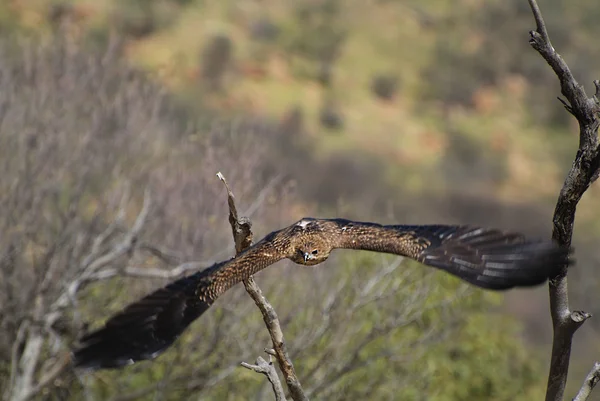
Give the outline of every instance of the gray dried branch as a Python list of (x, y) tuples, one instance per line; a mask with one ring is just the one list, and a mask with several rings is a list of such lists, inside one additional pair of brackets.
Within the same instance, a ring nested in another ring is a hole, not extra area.
[(287, 350), (280, 324), (279, 319), (274, 309), (264, 296), (261, 290), (252, 278), (244, 282), (246, 290), (252, 298), (260, 310), (272, 340), (274, 349), (280, 368), (285, 379), (291, 396), (294, 401), (308, 401), (308, 397), (306, 396), (299, 380), (297, 377), (293, 364)]
[[(583, 87), (575, 79), (568, 66), (552, 45), (540, 10), (535, 0), (528, 0), (537, 25), (536, 31), (530, 31), (530, 44), (548, 63), (559, 79), (562, 93), (568, 103), (563, 102), (566, 109), (578, 120), (580, 132), (579, 147), (574, 161), (560, 192), (553, 219), (553, 239), (566, 248), (571, 245), (576, 208), (579, 201), (592, 182), (599, 176), (600, 156), (597, 133), (599, 124), (598, 115), (600, 108), (598, 97), (600, 83), (595, 80), (596, 95), (589, 99)], [(568, 300), (567, 265), (558, 276), (549, 282), (550, 306), (553, 324), (553, 345), (546, 397), (546, 401), (558, 401), (563, 399), (568, 372), (573, 333), (592, 315), (584, 312), (570, 310)]]
[(586, 401), (596, 385), (600, 380), (600, 363), (596, 362), (594, 366), (587, 376), (582, 386), (577, 394), (573, 400), (574, 401)]
[(151, 204), (151, 199), (148, 189), (144, 195), (144, 199), (142, 209), (136, 218), (132, 228), (125, 236), (121, 243), (111, 249), (111, 251), (106, 253), (101, 256), (93, 258), (92, 259), (89, 264), (84, 265), (83, 270), (92, 273), (113, 262), (119, 257), (129, 252), (137, 245), (137, 241), (144, 224), (147, 219)]
[(65, 352), (59, 357), (57, 362), (53, 364), (50, 370), (44, 374), (31, 392), (31, 396), (33, 396), (40, 393), (44, 388), (50, 384), (71, 366), (71, 362), (70, 358), (69, 353)]
[[(107, 278), (100, 273), (104, 267), (110, 265), (123, 255), (131, 254), (138, 244), (138, 239), (148, 216), (151, 204), (151, 199), (149, 191), (145, 191), (143, 205), (132, 227), (124, 236), (122, 240), (103, 249), (105, 245), (104, 243), (109, 236), (105, 232), (101, 234), (94, 240), (91, 252), (83, 258), (83, 262), (79, 265), (75, 277), (65, 282), (65, 288), (57, 299), (44, 314), (45, 326), (50, 327), (63, 315), (64, 309), (74, 303), (76, 293), (82, 289), (85, 285), (91, 282)], [(122, 219), (121, 212), (125, 206), (121, 205), (117, 218), (117, 220)]]
[(284, 391), (280, 381), (277, 374), (276, 370), (271, 361), (271, 357), (269, 357), (269, 362), (259, 356), (256, 361), (256, 365), (252, 365), (242, 361), (241, 365), (246, 368), (265, 375), (271, 384), (275, 395), (276, 401), (284, 401), (286, 400)]
[(4, 395), (5, 399), (24, 401), (28, 400), (40, 393), (44, 388), (50, 384), (70, 366), (70, 361), (68, 353), (58, 356), (57, 361), (36, 381), (36, 374), (40, 369), (40, 364), (46, 339), (45, 334), (55, 323), (65, 315), (65, 309), (74, 302), (75, 294), (82, 288), (84, 284), (96, 280), (95, 274), (103, 267), (110, 264), (123, 255), (131, 254), (136, 245), (139, 236), (147, 219), (150, 207), (150, 196), (146, 191), (142, 208), (130, 230), (126, 232), (122, 240), (112, 244), (105, 244), (122, 219), (120, 210), (114, 223), (94, 240), (90, 252), (78, 266), (78, 270), (74, 276), (65, 278), (63, 289), (54, 303), (46, 298), (46, 294), (42, 292), (37, 296), (33, 314), (34, 321), (43, 323), (41, 325), (32, 325), (25, 321), (22, 326), (25, 329), (19, 342), (24, 349), (19, 353), (13, 351), (12, 370), (9, 386)]
[(142, 251), (146, 251), (153, 255), (165, 263), (169, 265), (175, 265), (182, 264), (182, 258), (174, 251), (165, 249), (153, 244), (146, 242), (140, 242), (138, 246), (138, 250)]
[[(260, 310), (272, 340), (275, 352), (280, 368), (285, 379), (291, 396), (294, 401), (308, 401), (308, 400), (297, 377), (293, 364), (288, 354), (278, 317), (274, 309), (267, 300), (258, 286), (252, 278), (244, 281), (245, 288)], [(217, 176), (224, 184), (227, 190), (229, 210), (229, 221), (231, 225), (237, 254), (241, 252), (252, 244), (252, 238), (251, 223), (249, 219), (238, 217), (233, 194), (227, 183), (223, 174), (219, 172)]]
[(236, 254), (238, 254), (250, 246), (251, 246), (253, 238), (253, 234), (251, 230), (251, 221), (247, 218), (239, 218), (235, 204), (233, 193), (229, 187), (225, 178), (221, 172), (217, 173), (217, 177), (222, 181), (226, 188), (228, 197), (229, 215), (229, 219), (235, 244)]
[(149, 267), (126, 266), (125, 268), (109, 268), (103, 269), (89, 276), (89, 281), (99, 281), (108, 279), (117, 276), (170, 279), (177, 278), (190, 271), (194, 271), (208, 267), (216, 263), (212, 261), (208, 261), (206, 262), (186, 262), (170, 269), (166, 269)]

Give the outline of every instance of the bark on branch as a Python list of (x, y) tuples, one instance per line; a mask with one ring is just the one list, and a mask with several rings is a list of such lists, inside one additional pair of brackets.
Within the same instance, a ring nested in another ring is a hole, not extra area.
[(271, 384), (275, 395), (276, 401), (286, 401), (285, 394), (275, 368), (271, 362), (267, 362), (266, 360), (259, 356), (256, 361), (256, 365), (252, 365), (242, 361), (241, 365), (246, 368), (265, 375)]
[(593, 389), (600, 380), (600, 363), (596, 362), (594, 366), (587, 376), (582, 386), (573, 401), (586, 401), (591, 393)]
[[(264, 296), (251, 276), (249, 279), (244, 281), (245, 288), (260, 310), (272, 340), (276, 358), (289, 390), (291, 398), (295, 401), (309, 401), (298, 379), (292, 362), (288, 354), (278, 317), (274, 309)], [(247, 218), (239, 218), (237, 212), (234, 200), (234, 196), (226, 181), (224, 176), (220, 172), (216, 175), (224, 184), (227, 190), (229, 210), (229, 221), (231, 226), (237, 255), (252, 244), (253, 234), (251, 230), (251, 221)]]
[[(600, 162), (597, 133), (599, 124), (598, 120), (600, 87), (599, 81), (594, 81), (595, 95), (589, 99), (583, 87), (575, 79), (568, 66), (552, 45), (540, 9), (535, 0), (528, 0), (536, 22), (537, 27), (535, 31), (530, 31), (530, 44), (548, 63), (559, 79), (562, 93), (566, 101), (560, 99), (564, 106), (579, 121), (580, 139), (577, 154), (560, 192), (554, 214), (553, 239), (563, 246), (570, 247), (577, 204), (591, 183), (598, 177)], [(592, 315), (584, 312), (570, 310), (568, 301), (567, 266), (549, 283), (550, 306), (553, 325), (553, 345), (546, 397), (546, 401), (559, 401), (563, 399), (568, 372), (573, 333)]]

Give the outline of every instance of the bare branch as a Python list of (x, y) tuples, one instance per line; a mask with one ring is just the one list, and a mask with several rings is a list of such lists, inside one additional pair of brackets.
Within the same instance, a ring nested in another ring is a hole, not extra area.
[(70, 356), (68, 352), (62, 355), (59, 360), (47, 373), (43, 375), (39, 381), (30, 393), (30, 398), (37, 394), (50, 384), (57, 378), (70, 366), (71, 362)]
[(223, 183), (227, 189), (229, 212), (229, 219), (235, 244), (236, 253), (237, 255), (252, 244), (253, 234), (251, 230), (251, 221), (247, 218), (239, 218), (238, 216), (233, 194), (225, 178), (220, 171), (217, 176)]
[[(598, 176), (600, 164), (600, 156), (597, 133), (599, 124), (598, 114), (600, 110), (597, 95), (588, 99), (583, 87), (576, 81), (567, 65), (551, 44), (541, 12), (535, 0), (528, 0), (536, 22), (537, 31), (530, 31), (530, 44), (549, 64), (559, 79), (562, 93), (568, 103), (561, 101), (567, 110), (577, 118), (580, 130), (580, 141), (576, 157), (561, 189), (555, 210), (553, 221), (554, 225), (553, 238), (559, 244), (566, 247), (571, 245), (576, 208), (579, 201), (589, 186)], [(570, 312), (568, 299), (567, 266), (558, 274), (549, 284), (550, 306), (553, 324), (553, 344), (546, 399), (548, 401), (558, 401), (563, 399), (568, 372), (573, 333), (592, 315), (584, 312)], [(597, 94), (600, 86), (595, 82)]]
[(594, 366), (587, 376), (582, 386), (577, 394), (573, 400), (574, 401), (586, 401), (594, 388), (600, 379), (600, 363), (596, 362)]
[[(151, 201), (149, 191), (146, 191), (142, 208), (137, 217), (132, 227), (121, 241), (103, 252), (100, 249), (102, 245), (96, 245), (106, 240), (106, 231), (100, 234), (94, 241), (91, 252), (84, 259), (83, 263), (80, 264), (78, 274), (68, 284), (56, 301), (50, 305), (48, 309), (44, 315), (46, 327), (50, 327), (62, 314), (62, 310), (67, 306), (75, 302), (75, 295), (86, 284), (92, 281), (110, 278), (117, 274), (116, 269), (107, 269), (103, 275), (99, 270), (112, 263), (125, 254), (131, 254), (134, 249), (137, 245), (138, 238), (149, 213)], [(122, 219), (120, 211), (117, 220)]]
[(265, 375), (271, 384), (275, 395), (276, 401), (284, 401), (286, 400), (283, 388), (277, 374), (276, 370), (271, 361), (271, 357), (269, 357), (269, 362), (259, 356), (256, 361), (256, 365), (252, 365), (242, 361), (241, 365), (246, 368)]
[(596, 118), (598, 111), (598, 105), (594, 98), (588, 98), (583, 87), (575, 79), (566, 63), (553, 47), (550, 41), (541, 12), (535, 0), (528, 0), (536, 21), (537, 28), (536, 31), (530, 31), (530, 38), (529, 43), (546, 61), (551, 67), (559, 79), (561, 87), (561, 92), (566, 98), (569, 103), (571, 113), (575, 116), (580, 124), (580, 128), (587, 128), (585, 131), (581, 130), (581, 141), (588, 145), (597, 145), (597, 137), (596, 133), (598, 126), (598, 122)]
[(277, 175), (262, 189), (255, 200), (242, 214), (249, 217), (253, 215), (259, 208), (264, 202), (266, 197), (276, 184), (280, 182), (283, 177), (282, 175)]
[(182, 263), (182, 259), (173, 251), (165, 249), (147, 242), (142, 242), (138, 245), (138, 249), (147, 251), (158, 258), (165, 263), (169, 265), (176, 265)]
[(274, 309), (264, 296), (261, 290), (252, 278), (248, 280), (244, 281), (245, 288), (260, 310), (272, 340), (274, 349), (280, 368), (285, 379), (291, 396), (294, 401), (309, 401), (303, 389), (297, 376), (292, 362), (289, 356), (278, 317)]
[(94, 239), (90, 253), (86, 257), (83, 261), (83, 266), (88, 266), (101, 252), (101, 248), (107, 241), (118, 229), (125, 217), (126, 204), (129, 199), (129, 187), (126, 187), (125, 192), (121, 198), (120, 205), (115, 218), (106, 228), (103, 232)]
[(208, 267), (214, 264), (216, 262), (209, 261), (207, 262), (187, 262), (170, 269), (128, 266), (123, 269), (114, 268), (104, 269), (89, 276), (89, 281), (99, 281), (108, 279), (117, 276), (123, 276), (149, 278), (157, 278), (170, 279), (177, 278), (188, 272)]
[(11, 351), (11, 368), (10, 375), (8, 383), (8, 387), (4, 395), (4, 399), (8, 400), (15, 382), (18, 361), (21, 356), (19, 350), (23, 345), (25, 338), (26, 333), (29, 327), (29, 321), (26, 320), (21, 323), (17, 332), (16, 338)]
[(533, 13), (536, 23), (537, 31), (545, 42), (550, 43), (550, 41), (542, 15), (538, 5), (535, 0), (528, 0)]
[(151, 203), (149, 191), (145, 191), (144, 200), (141, 212), (138, 215), (131, 230), (127, 234), (122, 243), (112, 249), (113, 250), (92, 261), (85, 269), (92, 272), (97, 270), (111, 263), (119, 257), (128, 252), (135, 246), (139, 235), (148, 215)]
[[(278, 317), (274, 309), (264, 296), (252, 277), (243, 282), (246, 290), (260, 310), (272, 340), (274, 349), (280, 368), (285, 379), (291, 396), (294, 401), (308, 401), (308, 400), (297, 377), (293, 364), (288, 354)], [(234, 196), (227, 183), (224, 176), (220, 172), (216, 174), (224, 184), (228, 192), (229, 220), (231, 224), (237, 255), (252, 244), (252, 239), (251, 222), (246, 218), (238, 218), (236, 206), (235, 205)]]

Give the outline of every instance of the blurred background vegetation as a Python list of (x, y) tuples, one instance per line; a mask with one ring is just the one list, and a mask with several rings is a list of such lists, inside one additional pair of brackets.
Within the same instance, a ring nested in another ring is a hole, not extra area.
[[(271, 0), (8, 0), (0, 3), (0, 159), (3, 171), (0, 181), (0, 256), (3, 275), (0, 279), (0, 389), (10, 389), (25, 342), (20, 327), (35, 327), (37, 294), (42, 292), (50, 304), (59, 298), (96, 236), (124, 209), (123, 225), (132, 223), (148, 188), (154, 201), (141, 239), (176, 254), (170, 261), (139, 250), (117, 261), (122, 266), (169, 269), (179, 262), (221, 260), (233, 255), (223, 189), (213, 174), (222, 170), (235, 191), (240, 209), (250, 214), (258, 237), (307, 215), (408, 223), (469, 223), (518, 230), (534, 236), (549, 237), (554, 203), (577, 146), (577, 126), (556, 99), (560, 88), (549, 67), (528, 45), (528, 32), (534, 25), (526, 0), (306, 0), (290, 2)], [(394, 258), (346, 253), (315, 269), (299, 269), (284, 263), (259, 275), (257, 280), (279, 313), (299, 377), (312, 399), (501, 400), (541, 399), (545, 386), (551, 334), (546, 289), (495, 294), (467, 288), (452, 278)], [(121, 370), (79, 375), (67, 369), (33, 398), (48, 400), (88, 400), (271, 399), (265, 378), (238, 366), (241, 361), (252, 362), (270, 342), (259, 314), (241, 288), (234, 288), (194, 325), (173, 349), (153, 363), (141, 363)], [(34, 377), (41, 377), (72, 344), (83, 324), (96, 326), (112, 312), (166, 281), (119, 277), (91, 284), (77, 294), (77, 307), (66, 310), (62, 321), (39, 329), (44, 342)], [(598, 7), (595, 0), (540, 0), (553, 43), (587, 89), (600, 74)], [(570, 273), (573, 304), (592, 313), (600, 311), (597, 301), (600, 223), (594, 201), (600, 190), (595, 183), (579, 205), (575, 235), (578, 265)], [(600, 353), (599, 322), (593, 319), (577, 333), (569, 385), (571, 395)]]

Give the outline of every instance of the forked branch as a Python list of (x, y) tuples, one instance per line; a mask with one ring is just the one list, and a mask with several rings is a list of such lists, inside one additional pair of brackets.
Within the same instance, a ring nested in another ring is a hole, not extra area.
[(265, 375), (271, 384), (274, 392), (276, 401), (286, 401), (286, 400), (283, 388), (279, 379), (275, 368), (271, 362), (269, 356), (269, 362), (259, 356), (256, 361), (256, 365), (252, 365), (242, 361), (241, 365), (246, 368)]
[[(600, 91), (600, 83), (595, 81), (596, 94), (589, 99), (583, 87), (576, 81), (567, 64), (552, 46), (544, 20), (536, 0), (528, 0), (536, 22), (537, 27), (535, 31), (530, 31), (530, 44), (548, 63), (559, 79), (562, 93), (566, 101), (561, 100), (566, 109), (576, 118), (579, 124), (580, 136), (579, 147), (572, 166), (566, 178), (558, 198), (553, 220), (553, 239), (562, 246), (570, 247), (572, 239), (576, 208), (579, 201), (589, 186), (598, 176), (600, 161), (600, 154), (598, 146), (598, 113), (600, 109), (598, 99)], [(563, 400), (568, 371), (573, 336), (576, 331), (591, 315), (584, 312), (570, 310), (568, 298), (567, 267), (566, 265), (559, 274), (549, 282), (550, 307), (553, 324), (553, 342), (551, 360), (546, 397), (546, 401), (559, 401)]]
[[(309, 401), (304, 392), (295, 372), (293, 364), (288, 354), (278, 317), (274, 309), (264, 296), (251, 276), (248, 280), (244, 280), (244, 285), (248, 293), (254, 301), (260, 310), (270, 335), (273, 343), (274, 353), (289, 390), (291, 398), (295, 401)], [(231, 226), (237, 255), (252, 244), (253, 234), (251, 230), (251, 221), (247, 218), (239, 218), (235, 204), (234, 196), (223, 175), (219, 172), (217, 176), (224, 184), (227, 190), (229, 210), (229, 221)], [(276, 384), (273, 384), (273, 376), (267, 376), (272, 384), (277, 398)]]

